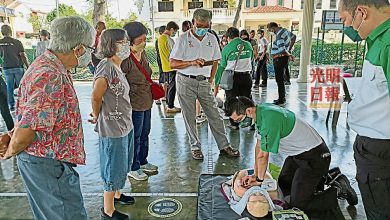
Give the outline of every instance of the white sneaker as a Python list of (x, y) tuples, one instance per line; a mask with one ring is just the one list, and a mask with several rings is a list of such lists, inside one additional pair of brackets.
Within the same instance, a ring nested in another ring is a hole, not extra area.
[(128, 174), (128, 176), (134, 179), (140, 181), (149, 179), (148, 178), (148, 176), (140, 169), (136, 171), (130, 171)]
[(206, 117), (202, 114), (202, 115), (196, 117), (196, 123), (199, 124), (204, 123), (202, 122), (206, 121)]
[(148, 163), (144, 165), (141, 165), (141, 169), (144, 171), (149, 172), (154, 172), (158, 171), (158, 167), (157, 166), (150, 163)]

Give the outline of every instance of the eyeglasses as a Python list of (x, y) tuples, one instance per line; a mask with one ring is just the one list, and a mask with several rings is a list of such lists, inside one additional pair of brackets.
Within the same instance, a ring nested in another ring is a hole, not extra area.
[(82, 44), (85, 48), (87, 52), (91, 53), (96, 50), (94, 49), (96, 48)]

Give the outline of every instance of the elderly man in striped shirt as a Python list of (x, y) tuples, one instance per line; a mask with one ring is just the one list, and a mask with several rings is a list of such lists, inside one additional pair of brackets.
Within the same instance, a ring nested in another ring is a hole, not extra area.
[(286, 73), (287, 77), (286, 78), (287, 83), (289, 83), (288, 62), (289, 60), (293, 60), (295, 58), (291, 55), (291, 51), (294, 45), (297, 37), (286, 29), (278, 26), (279, 25), (271, 21), (267, 26), (269, 32), (275, 40), (272, 45), (271, 54), (273, 61), (275, 72), (275, 77), (278, 87), (279, 98), (276, 100), (274, 100), (274, 104), (279, 105), (285, 105), (286, 100), (285, 97), (285, 83), (284, 74)]

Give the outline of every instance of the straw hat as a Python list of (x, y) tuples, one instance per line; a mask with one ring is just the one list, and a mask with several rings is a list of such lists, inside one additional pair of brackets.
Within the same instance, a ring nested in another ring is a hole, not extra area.
[(263, 217), (267, 215), (269, 211), (269, 206), (268, 202), (256, 201), (248, 201), (247, 205), (247, 209), (250, 214), (255, 217)]

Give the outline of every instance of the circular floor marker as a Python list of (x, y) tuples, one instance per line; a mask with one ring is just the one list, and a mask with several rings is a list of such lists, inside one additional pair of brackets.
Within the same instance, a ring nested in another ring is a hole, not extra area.
[(164, 218), (172, 217), (176, 215), (182, 210), (182, 206), (181, 202), (175, 199), (169, 198), (163, 198), (153, 201), (148, 207), (148, 213), (155, 217)]

